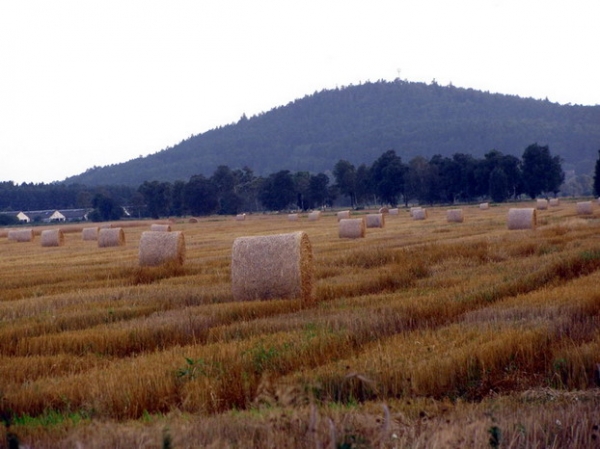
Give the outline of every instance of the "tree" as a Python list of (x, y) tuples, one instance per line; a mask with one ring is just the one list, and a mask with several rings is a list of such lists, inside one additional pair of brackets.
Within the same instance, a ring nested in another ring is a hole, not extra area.
[(599, 197), (600, 197), (600, 150), (598, 150), (599, 156), (595, 164), (594, 177), (594, 181), (593, 185), (594, 189), (594, 194)]
[(340, 160), (334, 165), (333, 173), (336, 185), (340, 193), (349, 197), (350, 199), (351, 207), (355, 208), (357, 203), (356, 192), (356, 169), (353, 164), (352, 164), (346, 160)]
[(265, 208), (276, 211), (284, 209), (294, 202), (296, 195), (294, 183), (292, 176), (288, 170), (282, 170), (276, 173), (272, 174), (264, 180), (259, 191), (259, 199)]
[(145, 181), (137, 190), (143, 195), (148, 213), (151, 217), (156, 219), (162, 216), (166, 216), (169, 214), (171, 207), (171, 184), (167, 182), (150, 181)]
[(186, 208), (194, 215), (209, 215), (215, 212), (219, 205), (218, 201), (217, 190), (213, 183), (212, 183), (202, 175), (195, 175), (190, 178), (189, 182), (185, 185), (184, 192), (184, 199)]
[(500, 203), (506, 201), (509, 195), (508, 178), (505, 173), (503, 169), (498, 165), (497, 167), (493, 169), (489, 177), (489, 193), (492, 201)]
[(123, 208), (117, 204), (115, 200), (102, 194), (96, 194), (91, 202), (94, 209), (90, 214), (90, 219), (93, 221), (106, 221), (119, 220), (124, 214)]
[(329, 183), (329, 177), (323, 173), (320, 173), (316, 175), (311, 175), (309, 183), (309, 207), (314, 209), (316, 207), (320, 207), (326, 204), (329, 198), (329, 191), (328, 187)]
[(396, 205), (398, 198), (404, 191), (404, 179), (405, 167), (402, 163), (401, 158), (397, 156), (394, 150), (389, 150), (382, 154), (371, 166), (371, 181), (373, 188), (381, 203), (384, 204)]
[(524, 188), (524, 192), (532, 198), (532, 199), (543, 193), (552, 193), (557, 194), (564, 179), (564, 172), (561, 165), (561, 160), (559, 156), (552, 157), (549, 150), (548, 146), (541, 146), (536, 143), (527, 147), (524, 152), (522, 158), (522, 168)]

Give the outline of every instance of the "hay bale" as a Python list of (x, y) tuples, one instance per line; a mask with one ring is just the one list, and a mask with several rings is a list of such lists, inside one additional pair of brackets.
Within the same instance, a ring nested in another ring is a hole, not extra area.
[(414, 207), (412, 207), (410, 208), (410, 212), (409, 212), (411, 217), (414, 217), (414, 212), (422, 209), (422, 207), (418, 206)]
[(320, 219), (321, 213), (320, 211), (313, 211), (308, 214), (308, 220), (311, 221), (316, 221)]
[(548, 200), (544, 199), (537, 199), (536, 204), (536, 208), (539, 210), (547, 210), (548, 208)]
[(508, 212), (508, 217), (507, 222), (509, 230), (530, 229), (535, 229), (537, 222), (536, 208), (510, 208)]
[(487, 203), (483, 203), (479, 204), (479, 209), (482, 210), (488, 210), (489, 208), (489, 203), (485, 202)]
[(236, 221), (245, 221), (246, 217), (246, 214), (244, 213), (240, 214), (237, 214), (235, 218)]
[(461, 223), (464, 221), (464, 217), (463, 210), (461, 209), (451, 209), (447, 211), (447, 222)]
[(349, 210), (345, 210), (343, 211), (339, 211), (337, 214), (337, 218), (338, 222), (343, 219), (349, 219), (350, 217), (350, 212)]
[(379, 213), (377, 214), (367, 214), (366, 217), (366, 227), (369, 228), (383, 228), (385, 223), (384, 215), (383, 213)]
[(97, 227), (87, 227), (89, 228), (84, 228), (82, 231), (82, 240), (87, 241), (97, 241), (98, 237), (99, 228)]
[(59, 229), (52, 229), (48, 230), (43, 230), (41, 233), (41, 247), (56, 247), (64, 245), (64, 236), (63, 232)]
[(378, 211), (378, 213), (382, 214), (386, 214), (389, 213), (389, 208), (384, 206), (385, 207), (381, 207)]
[(170, 224), (157, 224), (155, 223), (150, 225), (150, 231), (161, 232), (171, 232), (172, 229), (171, 228)]
[(299, 219), (299, 215), (296, 213), (291, 213), (293, 214), (288, 214), (288, 220), (291, 221), (298, 221)]
[(194, 218), (194, 217), (190, 218), (189, 217), (188, 223), (193, 224), (198, 223), (198, 219)]
[(125, 246), (125, 236), (123, 228), (100, 228), (98, 235), (98, 247), (110, 247)]
[(34, 234), (32, 229), (20, 229), (18, 230), (9, 230), (7, 234), (7, 239), (17, 242), (31, 242), (34, 238)]
[(553, 198), (549, 200), (549, 206), (551, 207), (555, 207), (559, 206), (560, 202), (558, 198)]
[(312, 246), (306, 233), (300, 231), (294, 233), (236, 238), (233, 243), (231, 268), (232, 290), (234, 300), (239, 301), (279, 298), (299, 299), (303, 302), (310, 302), (312, 298), (313, 266)]
[(366, 228), (365, 217), (360, 218), (348, 219), (341, 219), (339, 222), (339, 238), (365, 238)]
[(139, 247), (139, 266), (155, 266), (167, 264), (183, 265), (185, 258), (185, 240), (182, 231), (173, 232), (151, 231), (142, 232)]
[(576, 205), (577, 214), (580, 215), (586, 215), (593, 214), (592, 202), (590, 201), (584, 201), (582, 202), (577, 202)]
[(425, 220), (427, 217), (427, 210), (422, 208), (415, 209), (412, 213), (413, 220)]
[(391, 208), (393, 209), (389, 209), (389, 215), (399, 215), (399, 209), (397, 208)]

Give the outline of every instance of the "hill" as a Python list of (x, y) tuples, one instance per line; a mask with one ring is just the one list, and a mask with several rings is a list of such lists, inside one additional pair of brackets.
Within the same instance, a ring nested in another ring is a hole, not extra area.
[(438, 154), (449, 156), (456, 153), (467, 153), (479, 157), (493, 149), (520, 157), (530, 143), (548, 145), (552, 153), (563, 157), (565, 170), (575, 170), (577, 174), (591, 173), (600, 145), (600, 106), (562, 105), (546, 101), (461, 88), (396, 80), (392, 82), (378, 82), (321, 91), (249, 118), (244, 116), (236, 123), (217, 128), (189, 138), (176, 145), (151, 155), (104, 167), (94, 167), (79, 175), (68, 178), (64, 182), (92, 185), (138, 185), (147, 180), (171, 181), (188, 179), (195, 174), (211, 175), (219, 165), (226, 165), (233, 169), (248, 166), (257, 174), (264, 175), (281, 170), (320, 172), (331, 170), (338, 160), (345, 159), (354, 164), (371, 163), (386, 150), (393, 149), (406, 162), (417, 155), (428, 157)]

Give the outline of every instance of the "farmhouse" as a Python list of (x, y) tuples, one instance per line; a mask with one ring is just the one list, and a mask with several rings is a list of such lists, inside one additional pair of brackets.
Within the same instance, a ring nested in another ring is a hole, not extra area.
[(63, 209), (61, 210), (48, 210), (30, 211), (8, 212), (3, 212), (1, 213), (16, 217), (20, 222), (25, 223), (39, 222), (46, 223), (58, 222), (77, 221), (86, 221), (90, 209)]

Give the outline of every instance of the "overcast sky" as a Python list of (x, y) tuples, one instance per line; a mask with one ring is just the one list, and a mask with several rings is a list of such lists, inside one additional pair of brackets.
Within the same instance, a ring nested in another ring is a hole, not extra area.
[(243, 113), (250, 117), (317, 91), (369, 81), (402, 79), (477, 89), (549, 100), (553, 102), (592, 105), (600, 105), (599, 0), (265, 0), (51, 0), (7, 0), (0, 3), (0, 181), (33, 182), (57, 182), (90, 168), (127, 161), (174, 145), (194, 134), (237, 121)]

